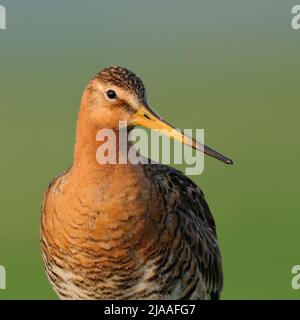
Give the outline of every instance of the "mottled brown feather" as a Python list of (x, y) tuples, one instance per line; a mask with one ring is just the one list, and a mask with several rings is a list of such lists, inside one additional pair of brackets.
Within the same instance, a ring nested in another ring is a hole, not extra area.
[(48, 278), (54, 289), (62, 299), (203, 299), (218, 298), (222, 287), (222, 268), (214, 221), (202, 192), (191, 180), (175, 169), (161, 164), (150, 164), (100, 165), (96, 160), (95, 154), (99, 144), (95, 139), (100, 126), (115, 128), (120, 117), (130, 117), (131, 113), (125, 108), (123, 101), (105, 109), (106, 100), (99, 92), (99, 86), (111, 83), (127, 91), (118, 91), (125, 99), (141, 101), (145, 99), (145, 90), (141, 80), (125, 68), (112, 67), (103, 70), (90, 82), (83, 96), (77, 126), (77, 133), (73, 164), (70, 169), (52, 181), (45, 195), (42, 208), (41, 227), (41, 243), (43, 257)]

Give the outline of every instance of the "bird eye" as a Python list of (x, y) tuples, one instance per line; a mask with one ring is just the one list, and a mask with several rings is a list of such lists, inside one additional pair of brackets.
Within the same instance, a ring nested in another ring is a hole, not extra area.
[(108, 90), (106, 93), (107, 97), (110, 99), (115, 99), (117, 96), (115, 91), (113, 90)]

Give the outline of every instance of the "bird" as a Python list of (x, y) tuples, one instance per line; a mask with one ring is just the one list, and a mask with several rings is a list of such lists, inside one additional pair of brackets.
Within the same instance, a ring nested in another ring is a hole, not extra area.
[(193, 181), (175, 168), (159, 163), (154, 163), (148, 159), (142, 163), (98, 163), (96, 156), (96, 150), (102, 143), (95, 138), (99, 130), (105, 128), (112, 130), (118, 138), (121, 130), (117, 124), (121, 121), (128, 124), (125, 129), (129, 132), (138, 125), (152, 130), (167, 129), (167, 134), (172, 138), (203, 152), (227, 164), (233, 164), (232, 160), (188, 136), (165, 121), (152, 110), (147, 101), (145, 88), (141, 79), (126, 67), (112, 66), (103, 69), (89, 81), (83, 93), (77, 123), (73, 162), (67, 170), (53, 179), (44, 194), (41, 211), (41, 221), (40, 236), (42, 256), (46, 273), (50, 283), (60, 299), (67, 300), (149, 300), (211, 300), (220, 299), (223, 283), (222, 261), (217, 238), (215, 222), (203, 193)]

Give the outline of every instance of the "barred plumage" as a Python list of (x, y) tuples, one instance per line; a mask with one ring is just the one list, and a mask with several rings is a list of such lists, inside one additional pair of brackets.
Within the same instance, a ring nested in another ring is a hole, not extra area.
[[(100, 142), (95, 142), (95, 135), (98, 129), (108, 124), (115, 128), (113, 117), (118, 105), (120, 110), (124, 104), (114, 105), (110, 119), (111, 124), (102, 116), (105, 102), (101, 96), (112, 82), (96, 77), (90, 84), (83, 97), (78, 123), (74, 159), (74, 163), (68, 171), (54, 179), (46, 192), (42, 209), (41, 233), (42, 253), (48, 278), (60, 298), (65, 299), (205, 299), (218, 298), (223, 284), (220, 252), (218, 247), (214, 220), (202, 192), (191, 180), (175, 169), (161, 164), (111, 164), (99, 165), (95, 158), (95, 151)], [(125, 91), (117, 91), (123, 101), (130, 95), (131, 104), (135, 96), (138, 102), (145, 91), (139, 79), (131, 80), (131, 85), (137, 84), (134, 91), (128, 85), (121, 86), (124, 69), (113, 69), (103, 72), (108, 78), (110, 73), (120, 71), (118, 87)], [(124, 110), (115, 118), (118, 120), (128, 114)], [(96, 118), (92, 111), (97, 113), (97, 126), (93, 122)], [(101, 106), (99, 114), (95, 104)]]

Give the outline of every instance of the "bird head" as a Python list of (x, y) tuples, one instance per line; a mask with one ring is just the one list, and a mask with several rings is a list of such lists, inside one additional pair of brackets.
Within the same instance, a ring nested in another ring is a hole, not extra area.
[(85, 92), (87, 93), (87, 107), (89, 115), (93, 121), (101, 128), (118, 129), (120, 122), (125, 123), (130, 129), (136, 126), (142, 126), (154, 130), (158, 130), (170, 137), (182, 143), (211, 156), (227, 164), (232, 164), (233, 161), (214, 150), (204, 145), (192, 138), (186, 135), (165, 121), (150, 108), (147, 102), (145, 92), (145, 88), (141, 79), (132, 72), (123, 67), (108, 67), (99, 72), (90, 82)]

